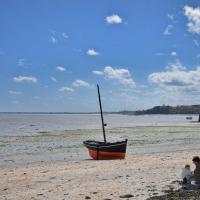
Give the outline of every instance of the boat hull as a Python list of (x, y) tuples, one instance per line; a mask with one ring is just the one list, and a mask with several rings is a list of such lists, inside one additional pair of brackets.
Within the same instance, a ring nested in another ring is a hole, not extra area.
[(88, 140), (83, 142), (86, 147), (88, 148), (89, 154), (93, 159), (98, 160), (102, 160), (119, 159), (124, 159), (126, 155), (126, 152), (127, 140), (122, 141), (118, 142), (111, 143), (107, 143), (95, 141)]

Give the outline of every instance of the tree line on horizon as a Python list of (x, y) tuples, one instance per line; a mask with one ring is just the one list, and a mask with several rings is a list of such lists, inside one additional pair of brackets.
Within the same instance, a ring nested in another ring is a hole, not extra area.
[(143, 110), (131, 111), (121, 111), (118, 113), (122, 114), (135, 115), (152, 114), (200, 114), (200, 105), (181, 105), (175, 106), (164, 105), (160, 106), (156, 106), (150, 109)]

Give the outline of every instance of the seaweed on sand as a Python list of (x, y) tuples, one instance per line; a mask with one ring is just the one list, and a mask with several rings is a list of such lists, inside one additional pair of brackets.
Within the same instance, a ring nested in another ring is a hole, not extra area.
[(183, 190), (179, 189), (181, 190), (175, 190), (177, 191), (170, 190), (165, 193), (168, 193), (164, 195), (151, 197), (146, 200), (200, 200), (200, 190)]

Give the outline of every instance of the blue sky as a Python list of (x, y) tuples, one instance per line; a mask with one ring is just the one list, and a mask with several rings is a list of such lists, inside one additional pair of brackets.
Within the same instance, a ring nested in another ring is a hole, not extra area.
[(100, 83), (104, 110), (109, 111), (146, 109), (156, 105), (200, 104), (200, 1), (170, 0), (166, 1), (154, 0), (149, 1), (145, 0), (88, 0), (30, 1), (24, 0), (14, 1), (0, 0), (0, 95), (0, 111), (81, 111), (98, 111), (96, 83)]

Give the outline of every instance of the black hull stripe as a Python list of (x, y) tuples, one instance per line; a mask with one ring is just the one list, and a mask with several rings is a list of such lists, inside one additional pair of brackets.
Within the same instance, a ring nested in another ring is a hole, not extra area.
[(115, 152), (124, 153), (126, 152), (127, 140), (118, 142), (108, 143), (101, 142), (89, 140), (83, 142), (86, 147), (90, 150), (96, 151), (107, 152)]
[[(126, 150), (116, 150), (106, 149), (108, 150), (103, 149), (98, 151), (101, 152), (110, 152), (115, 153), (113, 152), (118, 153), (126, 153)], [(90, 150), (97, 151), (97, 149), (88, 149)]]
[(109, 147), (99, 147), (99, 148), (96, 146), (92, 146), (86, 145), (86, 147), (90, 150), (98, 151), (97, 150), (104, 152), (124, 152), (125, 154), (126, 150), (126, 145), (122, 145)]
[(97, 145), (93, 144), (93, 145), (85, 143), (86, 146), (90, 147), (94, 147), (98, 148), (96, 147), (103, 148), (108, 148), (120, 146), (126, 146), (127, 143), (123, 143), (110, 145)]

